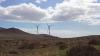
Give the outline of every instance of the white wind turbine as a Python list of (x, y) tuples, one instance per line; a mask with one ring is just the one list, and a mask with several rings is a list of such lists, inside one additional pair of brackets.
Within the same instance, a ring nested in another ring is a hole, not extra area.
[(36, 27), (36, 33), (39, 34), (39, 24), (37, 24)]
[(51, 35), (51, 25), (47, 24), (48, 30), (47, 30), (49, 35)]

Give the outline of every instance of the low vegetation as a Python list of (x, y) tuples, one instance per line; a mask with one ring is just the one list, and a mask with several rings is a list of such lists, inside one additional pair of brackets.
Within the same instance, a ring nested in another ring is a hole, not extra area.
[(73, 47), (67, 52), (68, 56), (100, 56), (100, 51), (95, 48), (91, 46), (76, 46), (78, 47)]
[[(13, 29), (13, 31), (11, 27), (9, 31), (9, 29), (6, 30), (4, 28), (1, 32), (0, 30), (0, 56), (100, 56), (100, 37), (99, 35), (87, 36), (80, 37), (76, 38), (59, 38), (57, 37), (44, 34), (35, 35), (33, 34), (26, 33), (20, 30), (16, 29)], [(20, 35), (19, 33), (20, 31)]]

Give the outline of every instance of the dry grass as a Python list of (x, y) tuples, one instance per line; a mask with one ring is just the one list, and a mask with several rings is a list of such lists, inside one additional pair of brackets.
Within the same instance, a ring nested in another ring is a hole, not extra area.
[(10, 54), (6, 52), (1, 52), (2, 54), (0, 55), (14, 56), (12, 55), (17, 56), (65, 56), (66, 54), (66, 50), (58, 50), (60, 49), (53, 47), (55, 48), (42, 48), (38, 49), (26, 50), (21, 51), (17, 53), (12, 54), (14, 53)]

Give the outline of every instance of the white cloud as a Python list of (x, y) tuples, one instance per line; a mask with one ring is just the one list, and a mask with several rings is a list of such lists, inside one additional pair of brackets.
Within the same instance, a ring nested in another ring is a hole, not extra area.
[(100, 12), (100, 3), (94, 3), (98, 1), (95, 0), (65, 0), (65, 1), (56, 5), (54, 9), (53, 7), (54, 11), (52, 14), (52, 15), (51, 19), (55, 21), (63, 21), (70, 20), (82, 22), (89, 23), (91, 25), (98, 25), (96, 24), (100, 25), (100, 18), (99, 20), (100, 16), (99, 18)]
[[(94, 0), (65, 0), (61, 3), (57, 3), (55, 7), (48, 7), (47, 9), (43, 9), (35, 5), (30, 3), (28, 4), (24, 3), (24, 4), (17, 5), (6, 7), (0, 7), (0, 20), (13, 21), (29, 22), (54, 22), (65, 21), (69, 20), (81, 22), (87, 23), (91, 25), (100, 25), (100, 18), (99, 20), (100, 16), (100, 3), (95, 3), (98, 1)], [(40, 1), (45, 2), (48, 0), (37, 0)]]
[(54, 9), (54, 13), (52, 13), (52, 20), (61, 21), (65, 21), (70, 19), (74, 19), (80, 15), (83, 15), (85, 10), (85, 9), (79, 6), (72, 4), (71, 4), (67, 2), (62, 2), (64, 3), (59, 4), (58, 3)]
[(5, 8), (1, 7), (0, 8), (0, 20), (4, 20), (8, 21), (6, 20), (11, 21), (30, 21), (28, 22), (40, 21), (46, 17), (47, 15), (48, 17), (48, 12), (46, 10), (39, 8), (41, 7), (36, 7), (36, 6), (30, 3), (31, 4), (24, 4), (26, 3), (15, 6), (10, 6)]
[(38, 3), (45, 2), (48, 0), (37, 0), (34, 2)]

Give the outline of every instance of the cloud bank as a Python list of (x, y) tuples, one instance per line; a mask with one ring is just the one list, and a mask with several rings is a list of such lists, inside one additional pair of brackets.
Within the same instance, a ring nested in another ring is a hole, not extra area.
[(0, 7), (0, 20), (13, 21), (21, 21), (19, 22), (24, 21), (22, 22), (26, 21), (24, 22), (28, 21), (29, 23), (31, 21), (32, 22), (36, 21), (40, 21), (46, 17), (47, 15), (48, 17), (48, 12), (46, 10), (39, 8), (41, 7), (36, 7), (36, 6), (30, 3), (31, 4), (24, 4), (26, 3), (15, 6), (11, 6), (4, 8), (5, 7)]
[[(58, 22), (70, 20), (74, 21), (87, 23), (91, 25), (100, 25), (100, 3), (97, 3), (97, 0), (65, 0), (61, 3), (56, 4), (56, 6), (54, 7), (49, 7), (46, 9), (41, 8), (31, 3), (28, 4), (24, 3), (17, 5), (6, 7), (0, 7), (0, 20), (8, 21), (12, 21), (25, 22)], [(48, 0), (44, 0), (42, 1), (46, 1)], [(41, 0), (37, 0), (39, 1)]]

